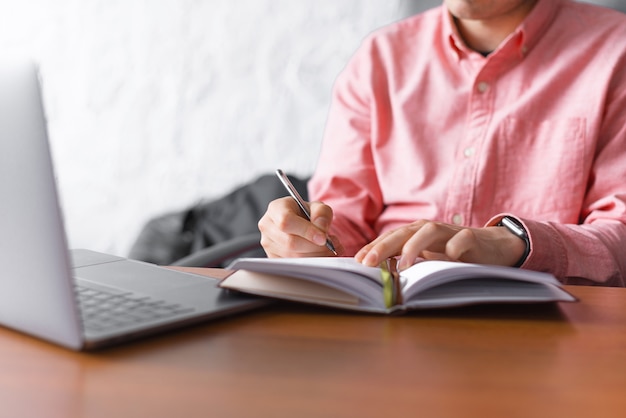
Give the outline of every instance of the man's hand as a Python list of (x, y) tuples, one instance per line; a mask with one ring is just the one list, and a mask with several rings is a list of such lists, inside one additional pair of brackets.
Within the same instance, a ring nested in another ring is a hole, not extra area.
[(499, 227), (471, 228), (424, 220), (420, 220), (407, 225), (387, 232), (362, 248), (355, 257), (358, 261), (370, 266), (377, 266), (386, 258), (400, 256), (398, 267), (401, 271), (413, 265), (417, 258), (459, 261), (486, 264), (514, 266), (523, 255), (525, 250), (525, 243), (505, 228)]
[[(308, 203), (311, 216), (310, 222), (304, 217), (296, 202), (290, 196), (271, 201), (267, 210), (257, 225), (261, 233), (261, 244), (268, 257), (301, 257), (328, 256), (333, 254), (326, 246), (326, 241), (333, 216), (332, 208), (320, 202), (312, 202)], [(343, 252), (343, 248), (337, 237), (329, 236), (340, 256)]]

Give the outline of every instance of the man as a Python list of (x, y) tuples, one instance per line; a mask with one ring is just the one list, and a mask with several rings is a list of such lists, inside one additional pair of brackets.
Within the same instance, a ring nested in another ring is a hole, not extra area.
[(388, 257), (399, 256), (399, 268), (406, 268), (420, 258), (507, 265), (554, 273), (562, 282), (625, 286), (626, 274), (626, 14), (567, 0), (445, 0), (443, 6), (386, 27), (368, 36), (337, 80), (318, 168), (309, 184), (311, 223), (302, 218), (295, 203), (288, 198), (273, 201), (259, 224), (263, 247), (269, 257), (331, 255), (324, 245), (328, 234), (341, 255), (352, 255), (365, 264), (375, 266)]

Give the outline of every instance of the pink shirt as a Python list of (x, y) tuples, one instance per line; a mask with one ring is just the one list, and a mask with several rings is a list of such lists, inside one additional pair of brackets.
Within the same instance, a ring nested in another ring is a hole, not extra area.
[(376, 31), (365, 40), (337, 80), (318, 167), (309, 185), (310, 199), (324, 201), (334, 209), (333, 229), (351, 255), (382, 232), (422, 218), (475, 227), (489, 225), (497, 215), (508, 212), (523, 221), (531, 239), (531, 252), (522, 268), (551, 272), (566, 283), (596, 283), (625, 286), (626, 274), (626, 14), (566, 0), (540, 0), (524, 22), (487, 58), (465, 47), (446, 8), (440, 7)]

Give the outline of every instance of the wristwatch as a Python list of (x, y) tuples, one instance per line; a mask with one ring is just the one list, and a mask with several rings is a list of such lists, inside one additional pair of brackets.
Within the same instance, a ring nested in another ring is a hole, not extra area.
[(505, 227), (512, 233), (524, 241), (525, 245), (525, 250), (522, 256), (518, 262), (513, 267), (520, 267), (525, 261), (527, 257), (530, 252), (530, 240), (526, 231), (522, 224), (516, 219), (510, 216), (504, 216), (498, 223), (496, 226)]

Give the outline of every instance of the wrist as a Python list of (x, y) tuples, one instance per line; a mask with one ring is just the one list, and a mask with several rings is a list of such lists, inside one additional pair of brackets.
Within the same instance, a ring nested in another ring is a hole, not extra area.
[(523, 265), (527, 258), (530, 252), (530, 240), (527, 232), (522, 223), (513, 217), (509, 216), (504, 216), (496, 225), (496, 226), (505, 228), (511, 233), (517, 237), (523, 245), (523, 252), (521, 256), (518, 260), (512, 267), (519, 267)]

